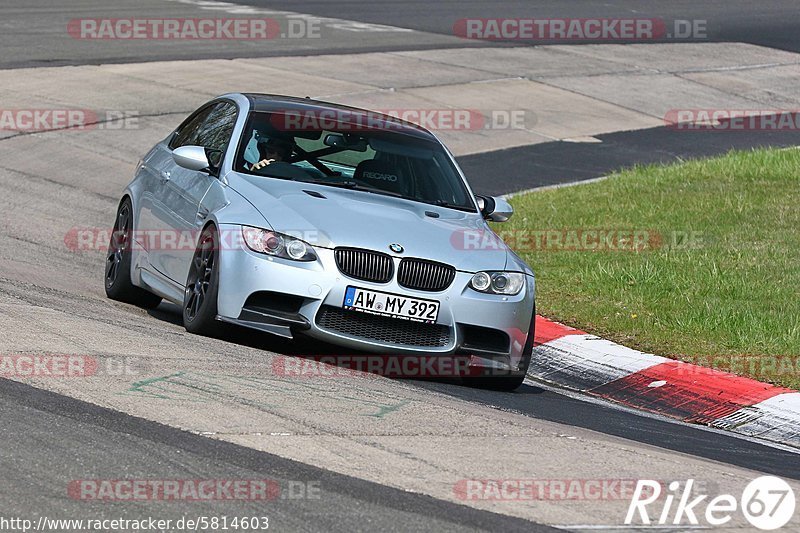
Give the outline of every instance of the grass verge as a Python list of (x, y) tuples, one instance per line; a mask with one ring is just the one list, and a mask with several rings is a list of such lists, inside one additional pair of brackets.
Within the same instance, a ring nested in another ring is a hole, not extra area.
[(763, 149), (730, 153), (725, 156), (665, 166), (641, 166), (615, 174), (608, 179), (583, 185), (533, 192), (512, 199), (516, 214), (509, 223), (494, 225), (497, 232), (533, 267), (537, 276), (537, 311), (542, 315), (638, 349), (800, 389), (800, 150)]

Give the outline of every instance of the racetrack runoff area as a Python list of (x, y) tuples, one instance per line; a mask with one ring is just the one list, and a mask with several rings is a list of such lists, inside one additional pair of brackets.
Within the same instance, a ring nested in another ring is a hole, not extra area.
[[(791, 109), (800, 97), (800, 89), (792, 82), (800, 64), (798, 54), (738, 43), (705, 43), (695, 44), (597, 45), (459, 49), (224, 60), (181, 61), (4, 70), (1, 93), (7, 110), (67, 109), (87, 112), (86, 121), (139, 117), (135, 125), (119, 119), (107, 129), (125, 130), (125, 138), (143, 141), (132, 149), (146, 149), (152, 139), (168, 132), (181, 117), (209, 98), (234, 90), (307, 96), (393, 113), (418, 121), (436, 132), (457, 156), (560, 140), (592, 142), (595, 135), (656, 127), (681, 117), (700, 118), (711, 112), (729, 113)], [(2, 116), (0, 135), (9, 137), (12, 125), (31, 130), (63, 127), (64, 121), (31, 123), (27, 116)]]

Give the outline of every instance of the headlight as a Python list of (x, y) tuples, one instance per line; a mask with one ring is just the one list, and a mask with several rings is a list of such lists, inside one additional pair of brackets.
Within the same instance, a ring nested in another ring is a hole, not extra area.
[(470, 282), (470, 287), (479, 292), (492, 294), (511, 295), (516, 295), (521, 291), (525, 283), (525, 274), (514, 272), (478, 272), (472, 278)]
[(313, 261), (317, 258), (311, 246), (302, 241), (291, 236), (268, 230), (246, 226), (242, 226), (242, 232), (245, 244), (253, 251), (287, 259), (299, 261)]

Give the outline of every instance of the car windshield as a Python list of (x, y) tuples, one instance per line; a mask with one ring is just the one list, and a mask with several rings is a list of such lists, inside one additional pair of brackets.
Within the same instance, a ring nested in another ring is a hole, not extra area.
[(324, 128), (320, 127), (321, 121), (299, 121), (295, 115), (255, 111), (250, 114), (243, 132), (235, 165), (235, 171), (270, 178), (287, 179), (387, 195), (469, 212), (476, 212), (475, 205), (449, 156), (438, 142), (418, 138), (399, 132), (391, 122), (373, 122), (367, 127), (328, 120)]

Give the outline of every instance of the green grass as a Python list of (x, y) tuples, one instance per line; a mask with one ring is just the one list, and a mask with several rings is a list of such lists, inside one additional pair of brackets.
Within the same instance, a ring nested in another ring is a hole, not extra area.
[[(516, 213), (510, 222), (494, 226), (533, 268), (537, 276), (537, 310), (542, 315), (643, 351), (712, 366), (794, 388), (800, 388), (800, 150), (764, 150), (730, 153), (722, 157), (665, 166), (636, 167), (595, 183), (529, 193), (512, 199)], [(594, 230), (648, 231), (648, 245), (636, 251), (603, 251), (525, 244), (539, 230)], [(680, 239), (695, 231), (696, 239)]]

